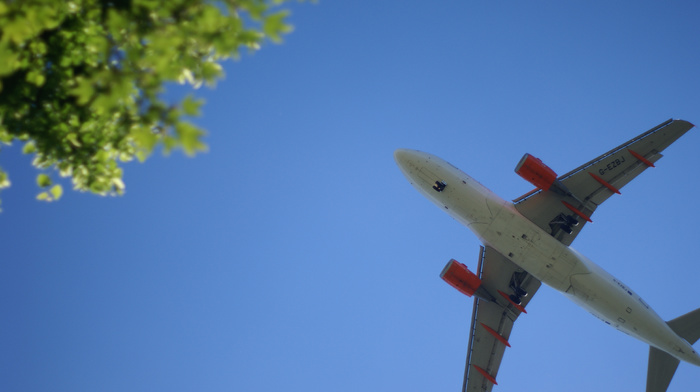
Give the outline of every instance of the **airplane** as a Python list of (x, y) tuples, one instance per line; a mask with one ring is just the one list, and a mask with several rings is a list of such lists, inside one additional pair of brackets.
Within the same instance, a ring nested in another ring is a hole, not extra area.
[(694, 126), (687, 121), (671, 119), (563, 175), (559, 176), (539, 159), (526, 153), (516, 166), (515, 172), (537, 188), (511, 202), (504, 200), (456, 167), (436, 156), (416, 150), (398, 149), (394, 152), (395, 161), (404, 175), (418, 191), (457, 221), (468, 227), (482, 242), (476, 270), (472, 272), (463, 264), (453, 259), (449, 261), (440, 274), (441, 278), (460, 292), (474, 299), (462, 392), (489, 392), (497, 383), (496, 378), (514, 323), (543, 283), (559, 292), (609, 325), (650, 345), (646, 392), (665, 392), (681, 360), (700, 366), (700, 356), (692, 346), (700, 337), (700, 308), (670, 321), (666, 322), (633, 290), (570, 246), (597, 207), (646, 169), (654, 166), (662, 156), (661, 152)]

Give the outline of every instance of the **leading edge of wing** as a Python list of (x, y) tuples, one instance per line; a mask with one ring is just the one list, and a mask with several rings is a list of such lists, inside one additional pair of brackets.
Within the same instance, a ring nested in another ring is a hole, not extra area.
[(580, 172), (613, 155), (619, 151), (626, 148), (640, 140), (641, 140), (670, 126), (675, 126), (673, 130), (677, 134), (666, 139), (662, 144), (654, 147), (659, 152), (666, 148), (695, 125), (687, 121), (678, 119), (670, 119), (645, 132), (616, 147), (596, 158), (582, 165), (559, 177), (559, 180), (564, 180)]
[(477, 270), (483, 286), (497, 300), (489, 301), (475, 297), (469, 334), (469, 340), (463, 385), (462, 391), (477, 392), (490, 391), (496, 381), (497, 374), (515, 321), (521, 312), (518, 308), (499, 292), (508, 295), (513, 294), (512, 280), (516, 278), (517, 284), (529, 294), (522, 298), (520, 306), (525, 307), (532, 298), (541, 285), (539, 281), (518, 267), (492, 248), (482, 246)]
[[(666, 121), (618, 146), (582, 165), (558, 177), (558, 181), (562, 181), (592, 166), (637, 142), (673, 124), (678, 126), (679, 133), (677, 136), (670, 138), (665, 142), (655, 147), (658, 152), (662, 151), (695, 125), (687, 121), (678, 119), (670, 119)], [(535, 189), (513, 200), (516, 204), (542, 191), (539, 189)]]
[[(566, 245), (570, 245), (587, 222), (591, 222), (590, 218), (597, 207), (644, 171), (662, 157), (662, 151), (693, 127), (693, 124), (683, 120), (668, 120), (620, 145), (567, 173), (557, 179), (569, 193), (566, 194), (536, 189), (514, 200), (515, 205), (519, 212)], [(571, 221), (574, 225), (566, 222)]]

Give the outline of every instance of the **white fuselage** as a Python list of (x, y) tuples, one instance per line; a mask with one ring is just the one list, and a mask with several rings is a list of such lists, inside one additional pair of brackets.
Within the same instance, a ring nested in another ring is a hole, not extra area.
[[(519, 213), (512, 203), (504, 200), (458, 169), (440, 158), (420, 151), (400, 149), (395, 152), (395, 158), (401, 170), (415, 188), (425, 196), (475, 233), (483, 243), (491, 247), (542, 282), (562, 293), (606, 323), (679, 359), (700, 366), (700, 357), (689, 343), (678, 335), (632, 290), (577, 251), (563, 244)], [(439, 192), (433, 188), (436, 181), (443, 181), (447, 186)]]

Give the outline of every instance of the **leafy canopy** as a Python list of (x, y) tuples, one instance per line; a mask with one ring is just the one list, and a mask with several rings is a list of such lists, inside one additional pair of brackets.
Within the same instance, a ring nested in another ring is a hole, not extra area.
[[(279, 9), (281, 0), (0, 0), (0, 146), (17, 140), (25, 142), (23, 153), (34, 154), (33, 165), (42, 171), (54, 167), (62, 177), (71, 177), (74, 189), (104, 195), (122, 194), (125, 188), (120, 163), (136, 158), (142, 162), (160, 145), (165, 152), (180, 148), (189, 156), (206, 149), (203, 139), (204, 131), (184, 119), (198, 114), (202, 101), (189, 95), (179, 102), (164, 102), (164, 84), (171, 82), (187, 83), (196, 88), (203, 84), (212, 85), (223, 76), (221, 61), (238, 55), (241, 49), (257, 50), (265, 38), (277, 43), (291, 28), (285, 21), (288, 11)], [(45, 190), (36, 198), (50, 201), (60, 198), (63, 190), (43, 171), (37, 178), (37, 184)], [(11, 185), (7, 173), (0, 167), (0, 190)]]

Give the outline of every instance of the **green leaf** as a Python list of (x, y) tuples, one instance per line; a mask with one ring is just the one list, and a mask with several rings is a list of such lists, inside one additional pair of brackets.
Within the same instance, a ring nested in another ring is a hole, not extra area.
[(78, 138), (76, 134), (74, 133), (69, 133), (66, 137), (67, 140), (75, 147), (81, 147), (81, 143), (78, 140)]
[(122, 178), (114, 178), (113, 177), (112, 182), (115, 192), (117, 192), (119, 194), (123, 194), (125, 187), (125, 185), (121, 179)]
[(50, 178), (47, 174), (42, 173), (37, 176), (37, 184), (42, 188), (50, 186), (52, 182)]
[[(121, 164), (135, 157), (143, 161), (155, 150), (169, 151), (180, 148), (188, 156), (206, 150), (203, 130), (183, 120), (199, 115), (204, 101), (190, 96), (178, 102), (164, 93), (170, 83), (179, 81), (196, 88), (203, 84), (213, 86), (224, 74), (221, 61), (237, 56), (240, 49), (258, 50), (265, 38), (277, 42), (292, 28), (286, 23), (288, 12), (278, 7), (286, 0), (143, 0), (121, 1), (74, 0), (60, 1), (44, 0), (6, 1), (0, 2), (0, 144), (8, 144), (17, 139), (23, 143), (22, 152), (32, 155), (32, 165), (43, 172), (35, 179), (41, 188), (36, 198), (43, 201), (57, 200), (62, 196), (63, 187), (52, 182), (50, 169), (55, 169), (61, 177), (71, 177), (74, 189), (104, 195), (118, 195), (124, 192)], [(10, 186), (6, 173), (0, 170), (0, 188)]]
[(89, 101), (93, 95), (94, 89), (90, 80), (87, 80), (81, 77), (82, 78), (76, 78), (77, 85), (71, 90), (71, 94), (75, 95), (78, 99), (78, 105), (84, 105)]
[(37, 151), (35, 143), (32, 141), (28, 141), (23, 148), (22, 152), (25, 154), (31, 154), (36, 152)]
[(285, 23), (285, 18), (289, 15), (289, 11), (280, 11), (273, 14), (267, 15), (265, 16), (263, 24), (263, 31), (273, 42), (277, 43), (281, 43), (281, 34), (292, 32), (292, 27)]
[(40, 87), (41, 86), (45, 83), (45, 76), (41, 73), (42, 72), (37, 70), (33, 70), (28, 73), (27, 72), (26, 81), (30, 83)]
[(4, 171), (1, 168), (0, 171), (0, 189), (9, 187), (11, 185), (8, 174)]
[(50, 201), (52, 200), (50, 195), (46, 192), (41, 192), (43, 193), (38, 194), (36, 198), (37, 200), (44, 201)]
[(59, 184), (55, 184), (50, 190), (51, 195), (52, 195), (54, 200), (56, 200), (60, 199), (63, 193), (63, 189), (61, 185)]
[(185, 115), (192, 116), (200, 116), (200, 108), (204, 101), (200, 99), (198, 100), (194, 99), (191, 95), (187, 95), (182, 102), (182, 108)]
[(175, 125), (175, 131), (180, 140), (183, 149), (186, 155), (192, 156), (199, 151), (206, 151), (206, 145), (201, 140), (204, 134), (204, 132), (190, 123), (182, 122)]
[(208, 61), (203, 63), (201, 69), (203, 78), (209, 86), (213, 86), (216, 80), (217, 79), (223, 77), (223, 69), (220, 64), (212, 61)]
[(19, 67), (19, 63), (20, 55), (15, 51), (11, 47), (7, 42), (0, 42), (0, 58), (2, 58), (2, 61), (0, 61), (0, 76), (8, 75), (12, 73)]

